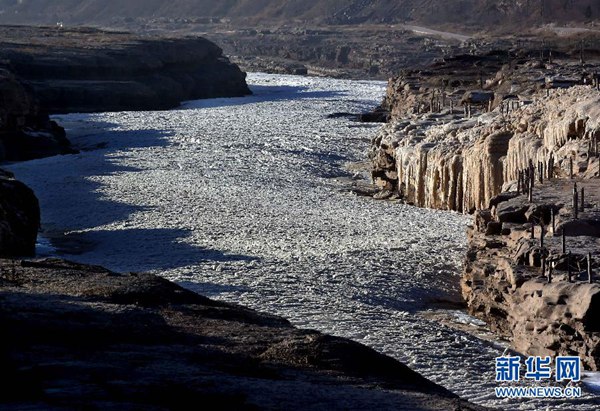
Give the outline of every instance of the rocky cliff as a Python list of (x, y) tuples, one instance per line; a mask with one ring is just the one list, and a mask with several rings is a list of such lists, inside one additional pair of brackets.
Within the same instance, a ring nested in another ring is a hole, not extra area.
[[(597, 241), (600, 236), (598, 181), (600, 174), (600, 71), (597, 63), (568, 60), (542, 61), (505, 54), (505, 59), (469, 57), (449, 60), (422, 78), (408, 72), (392, 80), (383, 106), (393, 118), (374, 139), (371, 152), (373, 180), (381, 189), (379, 197), (395, 196), (419, 206), (475, 213), (475, 225), (468, 230), (468, 250), (462, 281), (463, 294), (471, 313), (485, 320), (493, 330), (508, 338), (518, 352), (533, 355), (580, 355), (588, 369), (600, 370), (600, 328), (597, 321), (600, 308)], [(478, 64), (456, 70), (469, 59)]]
[(103, 31), (89, 28), (65, 29), (54, 27), (39, 27), (5, 26), (0, 28), (0, 64), (30, 84), (43, 107), (51, 113), (105, 111), (165, 109), (175, 107), (182, 101), (203, 98), (239, 96), (250, 93), (245, 81), (245, 73), (223, 56), (221, 49), (209, 41), (202, 38), (183, 38), (177, 39), (152, 36), (136, 36), (128, 33)]
[[(581, 357), (586, 367), (593, 370), (600, 370), (600, 313), (599, 256), (596, 243), (600, 237), (600, 217), (597, 207), (600, 201), (598, 181), (581, 178), (567, 179), (556, 178), (537, 183), (530, 198), (513, 190), (493, 199), (491, 208), (476, 212), (475, 223), (468, 231), (469, 247), (461, 283), (464, 296), (468, 304), (470, 313), (485, 320), (493, 330), (505, 336), (519, 352), (543, 356), (576, 355)], [(573, 202), (569, 202), (574, 182), (587, 194), (578, 201), (579, 211), (574, 211)]]
[(0, 69), (0, 161), (11, 161), (28, 160), (47, 156), (72, 152), (69, 142), (66, 138), (64, 130), (48, 117), (47, 111), (42, 108), (30, 88), (8, 71)]
[(8, 331), (0, 341), (0, 365), (5, 381), (0, 396), (0, 408), (5, 409), (136, 409), (159, 410), (187, 409), (194, 404), (212, 409), (242, 410), (271, 409), (335, 409), (356, 410), (373, 408), (407, 410), (482, 410), (432, 383), (399, 362), (352, 341), (292, 327), (286, 320), (237, 306), (214, 301), (191, 292), (157, 276), (142, 274), (121, 275), (104, 269), (57, 260), (28, 261), (0, 259), (0, 322)]
[[(592, 172), (592, 168), (579, 167), (579, 161), (588, 154), (570, 143), (573, 139), (591, 146), (600, 138), (599, 112), (600, 93), (596, 88), (595, 66), (588, 67), (587, 71), (570, 65), (546, 67), (536, 73), (532, 72), (531, 64), (525, 63), (521, 69), (526, 71), (517, 87), (515, 78), (507, 74), (510, 69), (508, 64), (491, 77), (479, 68), (481, 87), (471, 91), (463, 86), (478, 87), (472, 83), (463, 84), (459, 77), (447, 77), (452, 84), (447, 83), (443, 75), (438, 77), (438, 87), (422, 87), (405, 76), (391, 81), (386, 104), (391, 111), (393, 120), (374, 138), (370, 153), (373, 166), (372, 174), (374, 182), (388, 195), (397, 195), (418, 206), (468, 212), (487, 207), (491, 199), (500, 193), (506, 185), (515, 182), (520, 171), (528, 167), (530, 160), (536, 165), (541, 162), (547, 170), (552, 166), (554, 175), (564, 175), (571, 158), (576, 163), (575, 174)], [(561, 78), (562, 70), (572, 70), (568, 81), (569, 85), (587, 82), (588, 86), (564, 88), (553, 85), (553, 80)]]
[(38, 230), (40, 226), (40, 213), (38, 201), (32, 190), (20, 182), (15, 180), (12, 174), (0, 169), (0, 256), (30, 256), (35, 254), (35, 247)]

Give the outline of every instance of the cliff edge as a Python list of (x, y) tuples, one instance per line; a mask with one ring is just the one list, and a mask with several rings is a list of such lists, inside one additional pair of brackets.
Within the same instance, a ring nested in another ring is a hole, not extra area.
[(404, 410), (482, 410), (429, 381), (399, 362), (353, 341), (325, 335), (315, 331), (296, 329), (284, 319), (202, 297), (159, 277), (146, 274), (118, 274), (99, 267), (87, 266), (59, 260), (0, 260), (0, 323), (10, 330), (0, 341), (0, 364), (6, 384), (0, 398), (2, 409), (46, 408), (59, 409), (77, 408), (170, 410), (187, 409), (192, 403), (215, 409), (253, 410), (258, 409), (334, 409), (357, 410), (370, 408)]
[(12, 72), (30, 85), (43, 108), (52, 113), (166, 109), (178, 106), (182, 101), (205, 98), (242, 96), (250, 93), (245, 80), (245, 73), (223, 56), (221, 49), (213, 43), (200, 37), (178, 38), (136, 35), (129, 33), (86, 28), (0, 26), (0, 66)]

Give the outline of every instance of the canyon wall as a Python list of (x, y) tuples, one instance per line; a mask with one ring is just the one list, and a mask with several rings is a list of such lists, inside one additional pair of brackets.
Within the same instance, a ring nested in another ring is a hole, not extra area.
[(41, 107), (38, 100), (34, 95), (32, 90), (9, 71), (0, 69), (0, 161), (11, 161), (28, 160), (52, 155), (63, 154), (71, 152), (69, 141), (66, 139), (64, 130), (48, 117), (47, 111)]
[(429, 113), (404, 120), (398, 119), (385, 126), (374, 139), (370, 153), (373, 164), (373, 180), (381, 189), (396, 192), (408, 202), (418, 206), (467, 212), (488, 207), (490, 200), (516, 181), (519, 171), (528, 168), (530, 159), (534, 164), (543, 163), (547, 170), (551, 167), (554, 176), (565, 176), (572, 158), (575, 165), (574, 175), (587, 175), (599, 171), (588, 169), (582, 161), (590, 153), (580, 148), (595, 144), (600, 138), (600, 92), (592, 87), (580, 86), (570, 88), (539, 92), (529, 101), (512, 102), (514, 109), (507, 114), (500, 105), (494, 111), (469, 118), (455, 112)]
[(8, 69), (31, 85), (42, 106), (51, 113), (165, 109), (175, 107), (183, 101), (204, 98), (241, 96), (251, 94), (245, 81), (245, 73), (223, 56), (221, 49), (211, 42), (199, 37), (178, 39), (150, 36), (137, 36), (129, 33), (104, 31), (88, 28), (65, 29), (53, 27), (37, 27), (5, 26), (0, 28), (0, 66)]
[[(600, 219), (597, 205), (600, 201), (600, 197), (597, 193), (600, 187), (598, 179), (551, 179), (535, 185), (530, 202), (528, 196), (514, 191), (504, 193), (493, 200), (491, 209), (476, 211), (475, 224), (468, 229), (468, 249), (461, 283), (463, 295), (468, 304), (470, 313), (486, 321), (492, 330), (506, 337), (518, 352), (542, 356), (575, 355), (581, 358), (586, 368), (598, 371), (600, 367), (600, 288), (598, 281), (600, 254), (597, 247)], [(577, 181), (578, 189), (585, 188), (586, 195), (579, 205), (580, 209), (576, 214), (568, 199), (572, 191), (573, 181)], [(598, 159), (595, 155), (589, 166), (598, 169)], [(586, 272), (588, 257), (591, 276)], [(563, 232), (565, 237), (563, 250)]]
[[(483, 319), (491, 329), (511, 341), (512, 348), (524, 354), (546, 356), (579, 355), (587, 369), (600, 370), (600, 328), (598, 321), (600, 302), (598, 239), (600, 235), (600, 179), (600, 79), (595, 65), (549, 64), (543, 77), (532, 68), (545, 65), (526, 63), (514, 70), (507, 64), (494, 75), (484, 70), (453, 76), (443, 71), (418, 79), (409, 73), (390, 81), (387, 95), (382, 107), (393, 117), (373, 140), (370, 152), (373, 182), (380, 188), (379, 198), (397, 197), (416, 206), (475, 213), (474, 224), (468, 230), (468, 248), (461, 284), (470, 314)], [(577, 190), (577, 201), (573, 200), (573, 190)]]
[(29, 256), (35, 254), (35, 247), (38, 230), (40, 226), (40, 213), (38, 201), (32, 190), (20, 182), (15, 180), (13, 174), (0, 169), (0, 257)]

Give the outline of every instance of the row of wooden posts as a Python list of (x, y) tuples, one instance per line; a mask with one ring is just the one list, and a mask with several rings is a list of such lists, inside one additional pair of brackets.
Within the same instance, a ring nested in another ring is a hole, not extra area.
[[(553, 178), (554, 160), (552, 155), (547, 164), (539, 161), (536, 169), (531, 158), (527, 168), (519, 170), (517, 182), (517, 193), (528, 194), (530, 203), (532, 202), (533, 192), (533, 187), (535, 186), (536, 176), (539, 183), (543, 184), (545, 178), (549, 179)], [(570, 250), (567, 254), (566, 233), (566, 227), (563, 226), (562, 233), (562, 254), (549, 259), (543, 255), (541, 265), (542, 275), (546, 277), (550, 284), (553, 280), (553, 270), (556, 263), (566, 260), (568, 272), (567, 278), (568, 282), (572, 282), (573, 278), (572, 265), (573, 257)], [(574, 219), (578, 219), (579, 213), (585, 211), (585, 187), (578, 188), (577, 183), (573, 183), (572, 200), (573, 215)], [(589, 283), (594, 283), (594, 278), (592, 268), (593, 262), (591, 252), (587, 256), (577, 261), (578, 264), (585, 260), (587, 263), (587, 279)], [(544, 241), (546, 232), (545, 226), (543, 220), (539, 222), (540, 228), (540, 248), (545, 251), (545, 245)], [(555, 209), (551, 208), (551, 222), (552, 234), (556, 233), (556, 218)], [(531, 222), (531, 239), (535, 239), (535, 228), (536, 222)], [(570, 178), (573, 179), (573, 160), (570, 158)]]
[(554, 158), (552, 155), (547, 163), (543, 162), (537, 162), (537, 171), (531, 159), (529, 161), (529, 166), (526, 168), (518, 171), (517, 176), (517, 192), (523, 194), (527, 194), (531, 203), (533, 200), (533, 189), (535, 185), (536, 176), (540, 184), (543, 184), (544, 179), (552, 179), (554, 176)]
[[(517, 192), (523, 194), (528, 194), (530, 203), (532, 200), (532, 192), (536, 178), (542, 185), (545, 179), (550, 179), (554, 178), (554, 158), (552, 154), (547, 162), (537, 162), (537, 170), (530, 158), (529, 162), (529, 166), (517, 171)], [(589, 155), (600, 155), (600, 141), (594, 136), (589, 145)], [(574, 179), (574, 163), (573, 158), (569, 158), (569, 179)], [(582, 197), (584, 194), (584, 189), (582, 186)], [(575, 184), (574, 189), (576, 190), (577, 185)], [(583, 203), (581, 206), (583, 211)]]
[[(506, 114), (507, 115), (512, 111), (517, 110), (520, 106), (520, 102), (516, 100), (505, 100), (507, 101), (502, 101), (501, 106), (501, 113), (502, 115)], [(488, 111), (491, 111), (491, 107), (490, 110)], [(490, 103), (491, 105), (491, 100)]]
[[(567, 246), (566, 227), (563, 226), (562, 233), (562, 254), (551, 258), (542, 257), (542, 275), (548, 279), (548, 283), (552, 283), (552, 277), (555, 264), (565, 260), (567, 261), (567, 282), (573, 282), (573, 275), (571, 263), (574, 260), (571, 251), (567, 251)], [(519, 173), (519, 178), (518, 189), (520, 193), (523, 187), (529, 194), (529, 200), (531, 201), (532, 190), (535, 183), (535, 176), (533, 172), (533, 162), (530, 160), (528, 168)], [(573, 183), (573, 189), (572, 200), (573, 216), (575, 219), (579, 218), (579, 212), (585, 211), (585, 187), (581, 187), (580, 191), (577, 188), (577, 183)], [(577, 262), (578, 266), (583, 261), (587, 261), (587, 279), (590, 284), (594, 282), (594, 274), (592, 270), (593, 261), (591, 252)], [(545, 250), (544, 239), (546, 234), (546, 230), (543, 219), (540, 222), (540, 249)], [(550, 222), (552, 229), (552, 234), (556, 233), (556, 213), (553, 207), (550, 211)], [(544, 174), (543, 167), (538, 165), (538, 175), (540, 183), (543, 183)], [(531, 222), (531, 239), (535, 239), (535, 222)]]
[[(567, 282), (573, 282), (573, 275), (571, 263), (574, 261), (578, 264), (584, 261), (587, 261), (587, 268), (586, 272), (587, 276), (587, 280), (590, 284), (594, 282), (594, 276), (592, 268), (593, 262), (592, 255), (588, 252), (587, 256), (577, 260), (573, 260), (573, 256), (571, 251), (567, 252), (566, 233), (566, 229), (564, 226), (561, 233), (562, 239), (562, 254), (548, 258), (542, 255), (541, 262), (541, 267), (542, 275), (546, 277), (549, 284), (553, 281), (553, 271), (556, 264), (566, 260), (567, 266)], [(544, 241), (545, 235), (545, 227), (542, 220), (540, 223), (540, 248), (545, 251), (545, 245)], [(554, 209), (552, 209), (552, 216), (551, 214), (553, 234), (555, 231), (555, 218)], [(535, 240), (535, 223), (531, 223), (531, 238)]]
[[(447, 98), (445, 87), (442, 89), (437, 89), (433, 90), (432, 94), (429, 100), (429, 113), (440, 113), (445, 107), (449, 106), (452, 113), (454, 110), (454, 102), (452, 98)], [(427, 111), (427, 106), (423, 107), (423, 104), (418, 104), (416, 108), (416, 113), (420, 114)]]

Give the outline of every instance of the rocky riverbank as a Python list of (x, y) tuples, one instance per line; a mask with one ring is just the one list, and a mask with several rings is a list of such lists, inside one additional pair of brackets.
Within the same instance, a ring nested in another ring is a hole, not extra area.
[[(491, 199), (500, 193), (506, 184), (516, 181), (518, 171), (527, 168), (530, 160), (548, 165), (551, 157), (563, 176), (571, 156), (577, 164), (587, 152), (575, 148), (583, 141), (582, 148), (597, 141), (600, 95), (597, 76), (600, 66), (593, 64), (582, 67), (574, 63), (540, 65), (535, 62), (524, 60), (503, 65), (496, 57), (472, 58), (464, 55), (458, 65), (457, 59), (448, 61), (442, 68), (431, 73), (426, 84), (410, 73), (391, 80), (383, 106), (390, 111), (392, 119), (373, 140), (370, 153), (373, 181), (381, 190), (380, 197), (397, 196), (417, 206), (468, 212), (487, 207)], [(457, 77), (448, 73), (461, 65), (472, 66), (473, 61), (478, 63), (471, 72), (464, 70)], [(582, 87), (569, 87), (577, 84), (587, 84)], [(500, 70), (488, 77), (499, 65)]]
[(52, 113), (134, 110), (155, 110), (175, 107), (183, 101), (204, 98), (242, 96), (250, 93), (245, 81), (245, 73), (223, 56), (221, 49), (213, 43), (200, 37), (188, 38), (172, 38), (84, 28), (0, 26), (0, 66), (9, 70), (30, 84), (42, 107)]
[(19, 161), (39, 158), (51, 155), (64, 154), (73, 152), (67, 139), (63, 128), (49, 119), (47, 110), (41, 106), (32, 89), (12, 73), (0, 68), (0, 161)]
[[(543, 61), (518, 55), (494, 53), (478, 57), (460, 56), (447, 61), (427, 74), (424, 80), (411, 72), (391, 80), (382, 108), (388, 110), (392, 119), (373, 141), (371, 153), (373, 181), (380, 187), (379, 198), (399, 198), (418, 206), (475, 213), (475, 222), (468, 232), (468, 250), (461, 287), (471, 313), (486, 321), (492, 329), (508, 339), (518, 352), (535, 355), (580, 355), (588, 369), (598, 370), (600, 366), (598, 317), (600, 308), (597, 269), (598, 210), (597, 179), (600, 175), (598, 152), (600, 137), (600, 66), (594, 62), (576, 62), (567, 58)], [(575, 181), (578, 185), (577, 212), (572, 198)]]
[[(491, 208), (476, 212), (475, 223), (468, 231), (469, 246), (461, 284), (464, 297), (468, 303), (470, 313), (483, 319), (497, 332), (509, 339), (517, 351), (534, 355), (579, 355), (586, 367), (596, 371), (600, 369), (600, 286), (598, 242), (600, 235), (599, 181), (580, 178), (574, 179), (555, 178), (543, 180), (538, 172), (531, 195), (515, 192), (516, 188), (493, 199)], [(574, 183), (579, 191), (576, 204), (572, 200)], [(592, 163), (598, 176), (598, 165), (596, 157)]]
[(193, 293), (157, 276), (142, 274), (117, 274), (99, 267), (82, 265), (59, 260), (6, 260), (0, 260), (0, 322), (9, 333), (2, 337), (0, 362), (7, 385), (0, 398), (3, 409), (96, 407), (104, 409), (175, 409), (195, 403), (222, 409), (280, 409), (289, 407), (307, 409), (364, 409), (368, 408), (418, 410), (477, 410), (484, 409), (465, 402), (396, 361), (351, 341), (293, 327), (284, 319), (259, 313), (242, 307), (213, 301)]
[(30, 256), (35, 254), (35, 247), (37, 235), (40, 225), (40, 214), (38, 201), (32, 190), (22, 183), (14, 179), (14, 176), (8, 172), (0, 169), (0, 256)]

